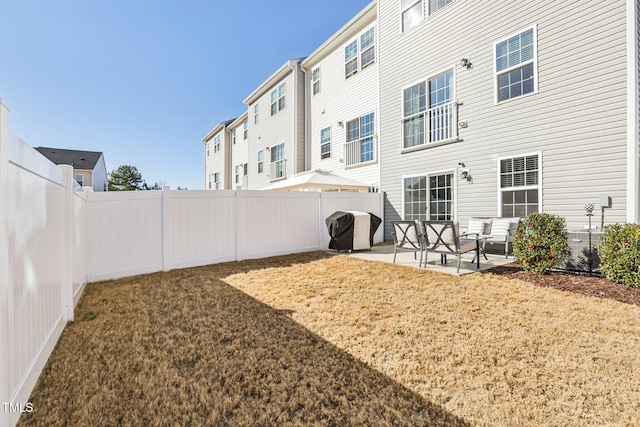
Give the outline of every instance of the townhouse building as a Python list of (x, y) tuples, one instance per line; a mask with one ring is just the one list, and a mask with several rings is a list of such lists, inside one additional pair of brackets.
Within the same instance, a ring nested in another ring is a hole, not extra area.
[(304, 73), (300, 66), (302, 59), (293, 59), (285, 63), (242, 102), (247, 106), (248, 158), (248, 189), (261, 189), (274, 182), (279, 181), (305, 170), (305, 116)]
[(231, 156), (229, 164), (231, 187), (233, 189), (241, 188), (242, 189), (249, 189), (248, 172), (249, 133), (248, 130), (248, 114), (246, 111), (241, 115), (228, 126), (230, 138), (230, 148)]
[(228, 129), (229, 125), (234, 122), (234, 118), (220, 123), (213, 128), (202, 140), (203, 146), (205, 185), (204, 189), (212, 190), (232, 189), (230, 162), (231, 162), (231, 135)]
[(307, 169), (325, 171), (360, 182), (375, 189), (379, 186), (379, 160), (378, 125), (379, 121), (378, 94), (377, 29), (376, 23), (377, 11), (376, 2), (372, 2), (317, 49), (302, 61), (302, 67), (305, 72), (307, 100), (306, 111)]
[(523, 217), (533, 212), (551, 212), (565, 217), (569, 228), (583, 228), (587, 223), (584, 204), (596, 205), (594, 223), (640, 222), (640, 94), (640, 4), (633, 0), (562, 2), (533, 2), (505, 0), (481, 3), (459, 0), (380, 0), (374, 1), (306, 58), (288, 61), (247, 98), (247, 188), (260, 189), (304, 171), (321, 170), (344, 176), (385, 192), (385, 234), (390, 239), (390, 221), (398, 219), (452, 219), (465, 224), (469, 217)]
[(569, 228), (583, 228), (587, 223), (584, 204), (596, 204), (596, 225), (604, 214), (604, 222), (638, 222), (640, 185), (638, 164), (639, 4), (634, 1), (527, 2), (515, 1), (474, 2), (457, 0), (379, 0), (378, 17), (379, 33), (381, 188), (387, 193), (385, 209), (386, 235), (389, 239), (389, 222), (398, 219), (454, 219), (464, 224), (471, 216), (524, 216), (533, 212), (548, 212), (565, 216)]

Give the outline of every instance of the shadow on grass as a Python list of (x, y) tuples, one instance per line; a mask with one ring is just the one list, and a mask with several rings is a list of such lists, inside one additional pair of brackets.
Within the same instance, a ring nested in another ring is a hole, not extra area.
[(224, 283), (222, 279), (232, 274), (263, 268), (287, 266), (333, 255), (319, 252), (302, 256), (288, 256), (193, 268), (89, 285), (77, 309), (76, 321), (67, 328), (46, 367), (31, 397), (35, 411), (23, 415), (20, 425), (331, 425), (342, 426), (359, 425), (464, 426), (468, 424), (361, 362), (293, 321), (287, 312), (274, 309)]

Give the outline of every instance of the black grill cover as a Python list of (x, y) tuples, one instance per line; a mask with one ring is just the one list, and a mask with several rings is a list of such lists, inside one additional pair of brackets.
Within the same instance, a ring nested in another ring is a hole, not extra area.
[[(354, 235), (355, 215), (350, 212), (338, 211), (326, 218), (325, 222), (330, 236), (329, 249), (340, 251), (341, 250), (348, 250), (350, 251), (354, 249)], [(373, 239), (374, 235), (382, 221), (379, 217), (371, 213), (367, 213), (370, 217), (369, 238), (369, 250), (373, 245)]]

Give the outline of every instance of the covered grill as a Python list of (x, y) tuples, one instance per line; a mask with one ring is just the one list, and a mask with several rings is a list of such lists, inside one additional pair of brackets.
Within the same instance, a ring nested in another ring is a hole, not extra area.
[(358, 211), (338, 211), (326, 218), (325, 222), (330, 236), (329, 249), (340, 251), (343, 250), (347, 251), (369, 249), (373, 246), (373, 237), (382, 221), (379, 217), (371, 213)]

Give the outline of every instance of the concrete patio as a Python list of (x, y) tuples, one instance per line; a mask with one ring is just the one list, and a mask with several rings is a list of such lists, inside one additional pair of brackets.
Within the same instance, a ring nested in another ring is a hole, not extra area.
[[(511, 255), (505, 259), (504, 254), (492, 254), (488, 253), (486, 260), (481, 254), (480, 265), (480, 270), (476, 269), (476, 263), (472, 261), (474, 254), (472, 253), (462, 254), (462, 259), (459, 274), (456, 273), (457, 260), (455, 256), (448, 256), (448, 262), (444, 265), (440, 263), (440, 254), (430, 254), (428, 258), (427, 269), (453, 275), (462, 275), (490, 269), (490, 268), (514, 262), (514, 257)], [(369, 260), (393, 263), (394, 248), (392, 244), (376, 245), (370, 250), (355, 251), (350, 253), (344, 253), (348, 256)], [(399, 251), (396, 260), (396, 264), (409, 266), (416, 268), (424, 268), (419, 266), (420, 256), (417, 252), (415, 259), (413, 252), (403, 251)]]

